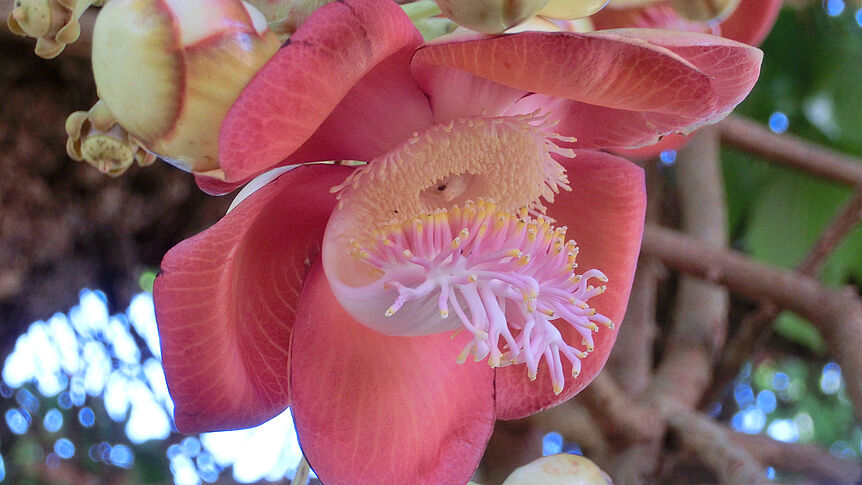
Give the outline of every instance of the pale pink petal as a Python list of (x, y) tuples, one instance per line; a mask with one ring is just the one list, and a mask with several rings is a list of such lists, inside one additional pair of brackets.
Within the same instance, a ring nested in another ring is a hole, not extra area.
[(698, 119), (679, 115), (672, 115), (643, 111), (634, 111), (615, 109), (535, 94), (524, 98), (514, 105), (508, 114), (529, 113), (539, 109), (559, 122), (553, 129), (558, 133), (577, 138), (577, 142), (567, 145), (578, 149), (592, 149), (630, 147), (636, 147), (653, 144), (664, 135), (684, 129), (684, 127), (698, 125)]
[[(537, 379), (530, 382), (523, 367), (517, 365), (497, 369), (496, 386), (497, 398), (496, 403), (497, 417), (501, 419), (514, 419), (526, 416), (564, 401), (581, 391), (602, 369), (614, 343), (619, 325), (623, 318), (629, 297), (642, 236), (646, 199), (643, 171), (632, 163), (612, 155), (589, 151), (579, 151), (574, 160), (562, 161), (567, 170), (572, 191), (560, 193), (548, 212), (560, 224), (568, 227), (567, 235), (578, 243), (580, 250), (578, 257), (579, 271), (597, 268), (609, 277), (608, 289), (605, 293), (589, 300), (589, 304), (617, 324), (614, 331), (602, 326), (594, 336), (595, 350), (582, 361), (582, 370), (577, 379), (567, 375), (564, 391), (559, 395), (554, 395), (546, 364), (541, 365)], [(572, 342), (580, 343), (580, 339), (573, 329), (563, 334)]]
[(299, 292), (309, 265), (317, 256), (326, 222), (336, 200), (328, 188), (341, 182), (349, 172), (349, 168), (329, 165), (312, 165), (292, 170), (250, 196), (210, 229), (179, 244), (166, 254), (154, 286), (154, 296), (167, 384), (175, 404), (175, 422), (182, 432), (196, 432), (241, 428), (259, 424), (284, 410), (290, 404), (289, 373), (289, 344)]
[(441, 66), (419, 63), (414, 63), (410, 69), (422, 90), (427, 94), (434, 116), (434, 121), (439, 123), (462, 117), (480, 116), (491, 117), (502, 115), (518, 100), (529, 93), (521, 89), (514, 88), (459, 70)]
[[(601, 30), (632, 27), (662, 29), (708, 33), (715, 33), (710, 25), (704, 22), (690, 21), (680, 16), (669, 4), (660, 2), (647, 5), (642, 7), (618, 8), (608, 7), (590, 17), (596, 30)], [(762, 0), (752, 0), (758, 2)]]
[(443, 484), (466, 483), (477, 466), (491, 433), (494, 421), (494, 373), (485, 363), (456, 364), (456, 357), (468, 340), (465, 332), (453, 339), (446, 333), (420, 337), (390, 337), (376, 332), (355, 322), (339, 305), (332, 294), (321, 266), (316, 264), (309, 275), (301, 297), (291, 349), (291, 383), (293, 394), (292, 411), (302, 449), (310, 464), (323, 482), (329, 484)]
[(367, 153), (378, 154), (429, 123), (431, 119), (427, 101), (406, 73), (409, 56), (423, 40), (402, 10), (394, 2), (369, 0), (345, 0), (324, 5), (312, 15), (251, 81), (229, 112), (222, 125), (219, 148), (220, 165), (228, 182), (237, 182), (277, 165), (308, 141), (320, 127), (324, 133), (310, 143), (324, 152), (307, 149), (306, 156), (318, 160), (336, 154), (356, 154), (356, 158), (367, 158)]
[(776, 20), (782, 6), (783, 0), (742, 0), (732, 15), (720, 24), (721, 36), (752, 45), (759, 45), (766, 37)]

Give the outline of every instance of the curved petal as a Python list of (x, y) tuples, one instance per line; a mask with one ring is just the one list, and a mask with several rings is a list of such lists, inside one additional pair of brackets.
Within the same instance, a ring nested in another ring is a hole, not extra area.
[[(481, 39), (426, 45), (416, 51), (411, 68), (417, 78), (432, 65), (457, 69), (514, 88), (611, 108), (692, 116), (704, 115), (714, 110), (715, 98), (709, 77), (683, 58), (664, 48), (625, 34), (609, 34), (602, 32), (583, 34), (564, 32), (524, 32), (516, 34)], [(708, 37), (699, 40), (708, 44), (714, 43)]]
[(452, 338), (449, 333), (420, 337), (391, 337), (380, 334), (357, 323), (344, 312), (330, 290), (321, 265), (317, 264), (311, 270), (301, 297), (291, 349), (291, 384), (293, 392), (292, 411), (302, 449), (310, 464), (323, 482), (329, 484), (361, 483), (412, 484), (466, 483), (477, 466), (492, 431), (494, 420), (494, 372), (484, 363), (456, 364), (456, 356), (467, 342), (465, 333)]
[[(232, 107), (221, 127), (219, 150), (220, 164), (228, 182), (240, 181), (278, 164), (310, 139), (319, 128), (326, 132), (316, 144), (327, 150), (338, 149), (343, 153), (360, 152), (358, 158), (367, 158), (366, 152), (379, 153), (407, 137), (413, 131), (430, 123), (430, 111), (427, 101), (408, 75), (407, 66), (411, 53), (422, 41), (421, 36), (400, 8), (392, 2), (372, 0), (346, 0), (328, 4), (315, 11), (281, 49), (255, 76)], [(309, 150), (305, 155), (317, 160), (329, 156)]]
[[(583, 149), (610, 148), (633, 148), (654, 144), (663, 136), (670, 133), (689, 133), (698, 127), (718, 121), (726, 116), (750, 91), (758, 78), (762, 52), (755, 48), (733, 41), (703, 34), (643, 29), (627, 29), (594, 33), (594, 35), (611, 38), (626, 38), (633, 42), (640, 41), (658, 46), (683, 58), (709, 78), (710, 95), (713, 102), (709, 110), (696, 110), (680, 113), (669, 113), (663, 110), (644, 110), (622, 109), (535, 94), (522, 98), (509, 113), (524, 113), (543, 107), (561, 120), (556, 129), (559, 133), (577, 138), (578, 142), (572, 146)], [(674, 95), (672, 90), (664, 95)], [(683, 90), (681, 96), (689, 97)], [(655, 87), (660, 93), (664, 88)]]
[(326, 222), (336, 200), (328, 188), (341, 182), (350, 170), (346, 167), (315, 165), (292, 170), (253, 194), (207, 231), (184, 241), (167, 253), (154, 286), (154, 296), (165, 372), (169, 389), (175, 404), (175, 422), (182, 432), (196, 432), (241, 428), (258, 424), (276, 415), (289, 405), (289, 342), (299, 292), (310, 261), (317, 256)]
[(766, 37), (776, 20), (784, 0), (742, 0), (732, 15), (720, 24), (721, 36), (751, 45), (759, 45)]
[(763, 54), (761, 50), (739, 42), (718, 37), (691, 32), (674, 32), (662, 30), (640, 29), (622, 29), (598, 35), (621, 36), (631, 39), (638, 39), (666, 49), (685, 59), (710, 78), (712, 91), (716, 97), (716, 104), (709, 114), (713, 117), (717, 114), (725, 115), (744, 99), (751, 90), (759, 77)]
[[(559, 160), (567, 169), (572, 191), (560, 193), (548, 212), (559, 224), (568, 226), (568, 236), (578, 242), (580, 250), (578, 257), (579, 268), (585, 271), (594, 268), (600, 269), (609, 277), (608, 291), (591, 299), (589, 304), (618, 324), (622, 321), (628, 301), (643, 232), (646, 198), (643, 170), (632, 163), (609, 154), (591, 151), (578, 151), (575, 159)], [(602, 327), (594, 336), (595, 350), (582, 361), (582, 370), (577, 379), (567, 375), (564, 391), (559, 395), (554, 395), (550, 379), (542, 375), (548, 371), (545, 363), (541, 365), (538, 378), (530, 382), (521, 366), (499, 367), (496, 374), (497, 417), (501, 419), (514, 419), (526, 416), (567, 400), (587, 386), (604, 366), (616, 338), (617, 331)], [(569, 341), (579, 341), (578, 333), (567, 327)]]

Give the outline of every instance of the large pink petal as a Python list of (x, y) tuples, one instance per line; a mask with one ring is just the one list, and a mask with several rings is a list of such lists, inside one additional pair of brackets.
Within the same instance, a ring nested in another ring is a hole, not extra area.
[(465, 332), (453, 339), (449, 333), (420, 337), (393, 337), (382, 335), (359, 324), (346, 314), (332, 295), (321, 265), (315, 265), (309, 275), (301, 297), (291, 349), (291, 383), (293, 394), (292, 411), (303, 452), (320, 479), (327, 484), (430, 484), (466, 483), (478, 465), (494, 424), (494, 373), (485, 363), (456, 364), (456, 356), (467, 342)]
[(725, 117), (752, 89), (758, 77), (762, 53), (757, 49), (737, 42), (703, 34), (643, 29), (627, 29), (594, 33), (611, 39), (625, 38), (632, 42), (639, 41), (660, 47), (683, 58), (709, 79), (712, 103), (709, 110), (694, 110), (682, 113), (669, 113), (663, 109), (651, 110), (622, 109), (536, 94), (522, 98), (510, 112), (526, 113), (542, 107), (561, 121), (555, 129), (562, 134), (576, 137), (579, 141), (572, 146), (583, 149), (606, 148), (633, 148), (654, 144), (663, 136), (670, 133), (688, 133), (701, 126), (715, 122)]
[(312, 144), (324, 148), (324, 154), (309, 149), (305, 155), (315, 160), (330, 156), (332, 149), (361, 158), (380, 153), (430, 123), (431, 117), (427, 101), (409, 76), (407, 66), (411, 53), (423, 40), (400, 8), (394, 2), (374, 0), (345, 0), (328, 4), (314, 12), (285, 45), (255, 76), (232, 107), (222, 124), (219, 148), (220, 163), (228, 182), (236, 182), (275, 166), (309, 140), (319, 128), (324, 132)]
[(728, 38), (751, 45), (759, 45), (766, 37), (776, 20), (784, 0), (742, 0), (732, 15), (720, 24), (721, 35)]
[(309, 265), (317, 255), (326, 223), (335, 201), (328, 188), (341, 182), (350, 170), (345, 167), (314, 165), (294, 169), (250, 196), (210, 229), (177, 245), (165, 257), (153, 289), (167, 383), (175, 404), (175, 421), (180, 431), (193, 432), (241, 428), (258, 424), (276, 415), (289, 405), (289, 343), (299, 292)]
[(712, 111), (715, 102), (709, 77), (677, 55), (661, 47), (622, 35), (532, 32), (474, 40), (448, 42), (422, 46), (414, 56), (412, 70), (422, 84), (421, 76), (435, 66), (457, 69), (521, 90), (619, 109), (690, 115)]
[[(609, 154), (589, 151), (578, 151), (575, 159), (562, 162), (567, 169), (572, 191), (560, 193), (548, 212), (559, 224), (568, 226), (568, 236), (576, 241), (580, 248), (578, 260), (580, 272), (595, 268), (604, 272), (609, 278), (605, 294), (589, 299), (591, 305), (618, 325), (622, 321), (629, 297), (642, 236), (646, 201), (643, 171), (632, 163)], [(615, 340), (617, 331), (603, 327), (594, 335), (595, 351), (582, 361), (582, 370), (578, 378), (567, 376), (564, 391), (559, 395), (554, 395), (546, 365), (542, 363), (537, 379), (530, 382), (522, 366), (511, 366), (497, 369), (496, 386), (497, 397), (496, 404), (498, 419), (520, 418), (565, 401), (586, 387), (604, 366)], [(569, 330), (563, 334), (573, 342), (581, 342), (575, 331)]]

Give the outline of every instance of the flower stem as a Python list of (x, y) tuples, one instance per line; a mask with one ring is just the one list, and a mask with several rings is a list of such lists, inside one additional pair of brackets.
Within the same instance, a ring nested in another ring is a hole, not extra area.
[(433, 0), (419, 0), (414, 2), (402, 5), (401, 6), (410, 19), (415, 22), (415, 21), (439, 15), (442, 13), (437, 3)]
[(305, 485), (308, 483), (310, 472), (310, 467), (304, 455), (303, 455), (299, 463), (294, 477), (291, 481), (291, 485)]

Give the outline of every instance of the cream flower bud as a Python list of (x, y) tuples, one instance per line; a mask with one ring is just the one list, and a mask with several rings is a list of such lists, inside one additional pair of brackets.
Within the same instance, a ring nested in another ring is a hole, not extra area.
[(80, 25), (78, 20), (83, 12), (94, 3), (93, 0), (14, 0), (14, 6), (7, 20), (7, 24), (11, 32), (20, 35), (37, 38), (35, 53), (39, 56), (47, 59), (54, 58), (62, 52), (67, 44), (74, 42), (80, 37)]
[(66, 120), (66, 129), (68, 137), (66, 147), (68, 155), (76, 161), (85, 161), (107, 175), (115, 177), (121, 175), (136, 161), (141, 166), (148, 166), (155, 161), (156, 156), (146, 151), (120, 126), (116, 122), (110, 112), (100, 100), (88, 112), (80, 111), (72, 113)]
[(671, 5), (679, 15), (689, 20), (705, 22), (710, 21), (720, 21), (730, 16), (739, 4), (740, 0), (671, 0)]
[(539, 13), (540, 16), (548, 17), (558, 19), (578, 19), (587, 17), (599, 11), (607, 5), (609, 0), (549, 0), (547, 4)]
[(602, 470), (590, 460), (582, 456), (571, 454), (558, 454), (540, 458), (528, 464), (518, 468), (504, 481), (502, 485), (613, 485), (613, 480)]
[(548, 2), (548, 0), (436, 0), (443, 14), (457, 23), (476, 31), (489, 34), (499, 33), (523, 22), (537, 14)]
[(287, 37), (297, 30), (302, 23), (317, 9), (335, 0), (247, 0), (247, 2), (263, 13), (269, 23), (269, 27), (277, 34), (281, 37)]
[(250, 79), (278, 49), (280, 44), (275, 34), (268, 30), (264, 16), (252, 6), (238, 0), (111, 0), (98, 17), (94, 31), (92, 62), (98, 94), (118, 123), (147, 150), (186, 170), (220, 177), (217, 149), (220, 124), (232, 104)]

